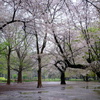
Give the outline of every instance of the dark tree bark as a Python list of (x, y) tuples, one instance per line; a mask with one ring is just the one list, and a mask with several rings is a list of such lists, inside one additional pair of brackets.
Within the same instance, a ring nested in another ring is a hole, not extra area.
[(42, 86), (41, 73), (41, 69), (42, 68), (38, 69), (38, 83), (37, 88), (41, 88)]
[(38, 66), (38, 73), (37, 71), (38, 75), (38, 79), (37, 88), (41, 88), (42, 86), (41, 73), (41, 68), (42, 70), (41, 63), (41, 59), (40, 55), (41, 53), (40, 52), (39, 45), (38, 41), (39, 43), (37, 32), (36, 33), (35, 37), (36, 35), (36, 42), (37, 54)]
[(10, 70), (9, 59), (7, 63), (8, 63), (7, 67), (8, 65), (8, 70), (7, 68), (8, 73), (7, 80), (7, 84), (10, 85)]
[(86, 81), (86, 79), (84, 75), (83, 77), (83, 81)]
[(99, 77), (100, 79), (100, 72), (98, 72), (96, 73), (97, 77)]
[(8, 73), (7, 80), (7, 84), (10, 85), (10, 60), (11, 50), (10, 46), (8, 46), (8, 50), (7, 59), (7, 73), (8, 71), (7, 75)]
[(86, 74), (86, 82), (90, 81), (88, 79), (88, 74)]
[(24, 52), (21, 52), (21, 48), (19, 46), (17, 49), (16, 47), (16, 51), (19, 61), (19, 67), (16, 71), (18, 72), (18, 76), (17, 81), (18, 83), (22, 83), (22, 73), (24, 69), (23, 68), (24, 66), (23, 65), (25, 58), (27, 54), (25, 51), (26, 51), (26, 49), (22, 51)]
[(41, 63), (41, 58), (38, 54), (38, 81), (37, 88), (41, 88), (42, 87), (42, 83), (41, 74), (41, 68), (42, 70)]
[(66, 84), (65, 79), (65, 72), (61, 72), (61, 83), (62, 85)]
[(20, 49), (20, 48), (17, 49), (16, 47), (16, 52), (20, 63), (19, 67), (17, 71), (18, 71), (18, 77), (17, 81), (18, 83), (22, 83), (22, 73), (23, 69), (22, 71), (23, 66), (22, 62), (23, 64), (23, 56), (21, 56)]
[[(59, 71), (61, 75), (60, 80), (61, 78), (61, 83), (62, 85), (66, 84), (65, 79), (65, 72), (67, 67), (65, 63), (62, 61), (58, 61), (54, 64), (55, 66)], [(65, 66), (60, 65), (60, 66), (57, 65), (62, 63), (61, 62), (65, 64)]]
[(21, 70), (19, 71), (18, 72), (18, 77), (17, 81), (18, 83), (22, 83), (22, 70)]
[(77, 65), (71, 64), (67, 67), (71, 68), (75, 68), (82, 69), (86, 69), (88, 67), (86, 65), (76, 64)]

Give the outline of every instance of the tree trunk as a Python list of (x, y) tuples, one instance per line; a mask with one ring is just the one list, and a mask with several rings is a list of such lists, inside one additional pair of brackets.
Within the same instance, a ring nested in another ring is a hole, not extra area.
[(85, 76), (81, 77), (83, 78), (83, 81), (87, 81), (86, 80)]
[(97, 72), (96, 74), (100, 79), (100, 72)]
[(65, 72), (61, 72), (61, 83), (62, 85), (66, 84), (65, 79)]
[(17, 81), (18, 83), (22, 83), (22, 71), (21, 69), (18, 73), (18, 77)]
[(42, 70), (41, 63), (41, 58), (38, 54), (38, 81), (37, 88), (41, 88), (42, 86), (41, 73), (41, 68)]
[(8, 47), (9, 51), (8, 49), (7, 61), (7, 85), (10, 85), (10, 59), (11, 49), (12, 48)]
[(86, 74), (86, 82), (88, 82), (88, 74)]
[(8, 63), (8, 67), (7, 72), (8, 70), (7, 79), (7, 84), (10, 85), (10, 65)]
[(38, 83), (37, 88), (41, 88), (42, 86), (41, 73), (41, 68), (39, 68), (38, 73)]

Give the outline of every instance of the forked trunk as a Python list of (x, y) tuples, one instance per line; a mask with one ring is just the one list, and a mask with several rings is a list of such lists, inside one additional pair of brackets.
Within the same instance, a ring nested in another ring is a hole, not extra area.
[(62, 85), (66, 84), (65, 79), (65, 72), (61, 72), (61, 83)]

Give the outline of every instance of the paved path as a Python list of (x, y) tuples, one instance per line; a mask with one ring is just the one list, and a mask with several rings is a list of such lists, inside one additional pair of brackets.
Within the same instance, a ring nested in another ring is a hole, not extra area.
[(100, 83), (98, 82), (87, 82), (89, 83), (83, 82), (66, 82), (66, 85), (60, 85), (60, 82), (43, 82), (43, 87), (39, 89), (40, 88), (36, 88), (36, 82), (26, 82), (28, 83), (24, 83), (18, 84), (14, 83), (9, 86), (5, 84), (0, 84), (0, 100), (100, 100)]

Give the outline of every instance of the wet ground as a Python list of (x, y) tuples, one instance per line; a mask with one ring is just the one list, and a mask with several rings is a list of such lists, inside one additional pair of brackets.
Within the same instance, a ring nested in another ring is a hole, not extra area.
[(66, 82), (66, 85), (60, 85), (60, 82), (43, 82), (43, 87), (41, 88), (36, 88), (36, 84), (38, 83), (35, 82), (29, 82), (25, 83), (19, 83), (21, 84), (14, 83), (10, 85), (11, 86), (1, 83), (0, 84), (0, 100), (100, 100), (100, 83), (98, 82), (87, 82), (89, 83), (83, 82)]

